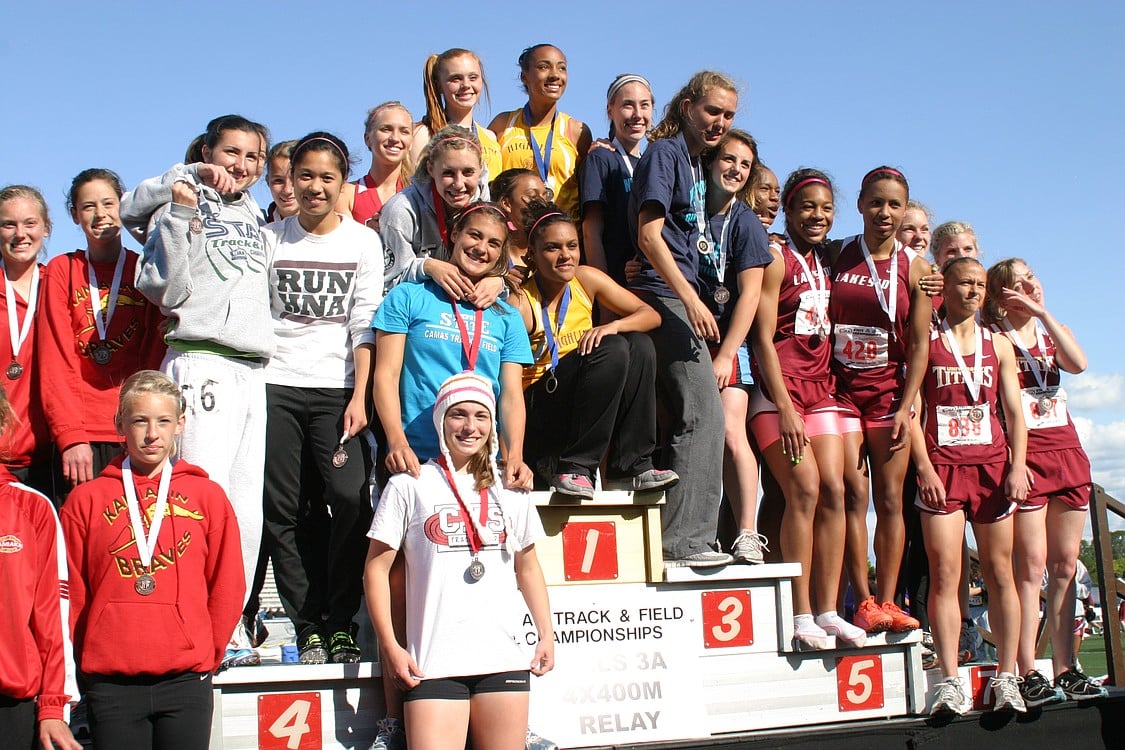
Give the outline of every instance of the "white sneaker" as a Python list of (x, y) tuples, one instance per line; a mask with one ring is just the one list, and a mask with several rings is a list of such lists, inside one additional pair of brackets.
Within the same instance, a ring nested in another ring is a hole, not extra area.
[(930, 712), (931, 716), (946, 713), (951, 713), (957, 715), (965, 715), (972, 707), (972, 702), (965, 692), (963, 681), (958, 675), (947, 678), (935, 686), (934, 697)]
[(994, 698), (993, 711), (1012, 711), (1020, 713), (1026, 713), (1026, 706), (1019, 689), (1019, 680), (1013, 673), (1000, 673), (990, 679), (990, 685)]
[(835, 612), (825, 612), (815, 618), (815, 623), (823, 629), (829, 636), (834, 636), (840, 641), (847, 645), (858, 648), (864, 646), (866, 641), (866, 631), (846, 621)]
[(794, 630), (793, 641), (796, 651), (821, 650), (828, 649), (828, 633), (816, 623), (811, 614), (801, 614), (794, 617)]
[(754, 564), (764, 564), (764, 552), (768, 550), (766, 537), (754, 531), (743, 529), (733, 542), (731, 552), (736, 563), (740, 562)]

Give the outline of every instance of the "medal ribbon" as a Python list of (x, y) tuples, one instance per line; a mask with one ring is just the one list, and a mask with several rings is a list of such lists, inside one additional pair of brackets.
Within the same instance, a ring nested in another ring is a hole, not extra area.
[(973, 366), (971, 376), (964, 359), (954, 338), (947, 320), (942, 320), (941, 333), (955, 360), (961, 373), (973, 404), (975, 405), (978, 400), (982, 383), (982, 358), (983, 338), (981, 326), (974, 321), (975, 335), (975, 348)]
[(543, 150), (541, 151), (532, 129), (531, 122), (532, 117), (529, 102), (523, 107), (523, 114), (529, 142), (538, 171), (544, 184), (548, 184), (550, 160), (553, 146), (553, 139), (557, 115), (557, 108), (552, 118), (549, 131)]
[(711, 231), (710, 222), (705, 222), (705, 238), (711, 243), (712, 253), (703, 254), (704, 262), (716, 272), (718, 283), (721, 287), (725, 279), (726, 266), (729, 256), (725, 251), (729, 227), (732, 214), (733, 202), (724, 215), (724, 219), (720, 231), (720, 237), (718, 242), (714, 241)]
[(612, 144), (615, 149), (620, 155), (624, 163), (627, 172), (630, 178), (633, 177), (634, 169), (633, 165), (629, 157), (628, 151), (623, 147), (618, 138), (615, 137), (612, 141)]
[(104, 341), (118, 302), (118, 296), (122, 278), (124, 265), (127, 251), (122, 247), (116, 262), (106, 307), (104, 321), (102, 317), (99, 287), (93, 261), (87, 255), (87, 270), (89, 294), (93, 316), (99, 339)]
[(166, 510), (172, 472), (172, 463), (166, 459), (163, 466), (159, 483), (155, 512), (150, 522), (149, 535), (145, 536), (141, 515), (130, 459), (126, 457), (122, 465), (122, 475), (129, 516), (141, 563), (147, 573), (151, 574), (150, 566)]
[[(27, 339), (36, 309), (40, 276), (40, 270), (37, 263), (34, 267), (29, 297), (27, 303), (27, 311), (21, 328), (18, 324), (15, 293), (13, 283), (5, 277), (5, 295), (9, 328), (14, 362), (17, 358), (23, 344)], [(4, 264), (0, 263), (0, 271)]]
[(466, 536), (472, 554), (475, 559), (484, 544), (483, 539), (483, 533), (488, 517), (488, 491), (486, 487), (479, 490), (480, 504), (480, 515), (479, 522), (473, 517), (458, 488), (453, 475), (444, 456), (437, 459), (458, 503), (465, 522)]
[[(1001, 321), (1007, 337), (1019, 350), (1023, 359), (1027, 362), (1037, 384), (1041, 390), (1046, 390), (1046, 377), (1037, 360), (1023, 344), (1019, 339), (1014, 328), (1006, 317)], [(1036, 343), (1039, 350), (1046, 356), (1047, 353), (1042, 331), (1037, 320), (1035, 329), (1036, 337)]]
[(478, 308), (474, 310), (474, 327), (471, 342), (465, 321), (462, 317), (455, 300), (451, 300), (453, 311), (461, 337), (461, 344), (466, 357), (468, 371), (475, 371), (475, 367), (483, 334), (482, 320), (484, 312)]
[(882, 280), (877, 271), (874, 261), (863, 236), (860, 235), (860, 245), (879, 304), (883, 311), (887, 314), (892, 335), (895, 329), (897, 306), (898, 267), (899, 252), (902, 246), (896, 238), (891, 258), (889, 285), (889, 302), (883, 291)]
[(567, 313), (571, 299), (571, 290), (569, 282), (564, 288), (558, 308), (557, 322), (552, 326), (549, 310), (549, 303), (536, 275), (535, 282), (540, 295), (545, 341), (551, 356), (550, 372), (552, 372), (557, 368), (559, 361), (559, 348), (556, 336), (561, 332)]
[(431, 180), (431, 192), (433, 200), (435, 215), (443, 247), (447, 252), (449, 251), (448, 236), (448, 229), (446, 221), (446, 210), (444, 202), (440, 197), (436, 183)]
[(814, 282), (810, 268), (803, 255), (796, 250), (796, 246), (791, 238), (786, 234), (786, 245), (797, 261), (801, 268), (803, 277), (807, 284), (814, 290), (813, 305), (818, 317), (818, 326), (823, 326), (823, 322), (827, 319), (827, 304), (823, 299), (827, 290), (827, 279), (819, 255), (814, 248), (812, 255), (815, 262), (819, 277), (819, 286)]
[(693, 182), (690, 194), (699, 238), (705, 238), (710, 240), (710, 234), (707, 226), (706, 215), (705, 196), (706, 190), (704, 170), (700, 162), (699, 167), (699, 177), (696, 176), (696, 165), (698, 161), (698, 157), (693, 161), (689, 159), (689, 167), (691, 171)]

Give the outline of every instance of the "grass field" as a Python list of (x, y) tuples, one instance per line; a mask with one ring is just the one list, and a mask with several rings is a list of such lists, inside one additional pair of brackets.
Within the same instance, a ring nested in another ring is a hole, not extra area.
[(1107, 662), (1104, 649), (1104, 639), (1102, 635), (1087, 637), (1082, 644), (1079, 657), (1083, 670), (1087, 675), (1097, 677), (1107, 674)]

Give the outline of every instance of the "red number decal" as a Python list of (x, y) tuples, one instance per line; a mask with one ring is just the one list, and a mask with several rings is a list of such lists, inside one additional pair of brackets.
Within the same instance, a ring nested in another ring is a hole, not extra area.
[(836, 664), (838, 703), (840, 712), (869, 710), (882, 708), (884, 704), (883, 667), (881, 655), (860, 655), (858, 656), (837, 657)]
[(990, 709), (993, 704), (993, 692), (989, 689), (991, 677), (996, 676), (997, 668), (994, 664), (990, 666), (974, 666), (970, 668), (972, 697), (974, 710), (982, 711)]
[(322, 744), (320, 692), (258, 695), (258, 750), (321, 750)]
[(615, 531), (615, 524), (611, 522), (580, 522), (566, 522), (562, 528), (562, 539), (564, 574), (566, 581), (578, 581), (599, 580), (610, 581), (618, 578), (618, 552)]
[(702, 607), (703, 635), (705, 648), (725, 648), (749, 646), (753, 644), (753, 624), (750, 591), (745, 589), (737, 590), (702, 592)]

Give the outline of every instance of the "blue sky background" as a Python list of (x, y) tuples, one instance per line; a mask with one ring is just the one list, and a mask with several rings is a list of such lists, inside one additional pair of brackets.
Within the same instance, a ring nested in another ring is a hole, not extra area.
[[(714, 4), (676, 3), (375, 3), (323, 5), (255, 0), (241, 3), (10, 3), (0, 38), (0, 85), (4, 89), (0, 134), (0, 183), (27, 182), (45, 191), (56, 225), (48, 250), (54, 254), (78, 247), (83, 239), (64, 211), (64, 194), (73, 175), (91, 165), (113, 168), (131, 185), (181, 160), (186, 144), (216, 115), (234, 111), (267, 124), (276, 140), (323, 128), (344, 137), (367, 170), (361, 123), (370, 106), (399, 98), (418, 116), (422, 111), (421, 69), (426, 54), (458, 45), (476, 50), (484, 62), (493, 104), (477, 120), (522, 104), (516, 60), (523, 47), (540, 42), (556, 43), (569, 57), (570, 81), (561, 107), (605, 135), (604, 91), (617, 72), (641, 72), (652, 81), (659, 108), (698, 68), (722, 69), (742, 84), (738, 124), (756, 135), (763, 158), (781, 177), (802, 164), (826, 169), (838, 182), (840, 197), (833, 237), (856, 233), (861, 223), (854, 205), (859, 178), (882, 162), (904, 169), (915, 197), (931, 206), (938, 222), (959, 218), (975, 225), (987, 261), (1020, 254), (1044, 278), (1049, 308), (1074, 329), (1091, 359), (1088, 374), (1068, 380), (1073, 409), (1094, 464), (1096, 480), (1125, 500), (1125, 354), (1122, 347), (1121, 219), (1125, 214), (1125, 4), (1118, 2), (921, 3), (835, 2)], [(267, 192), (261, 182), (254, 190), (265, 206)]]

